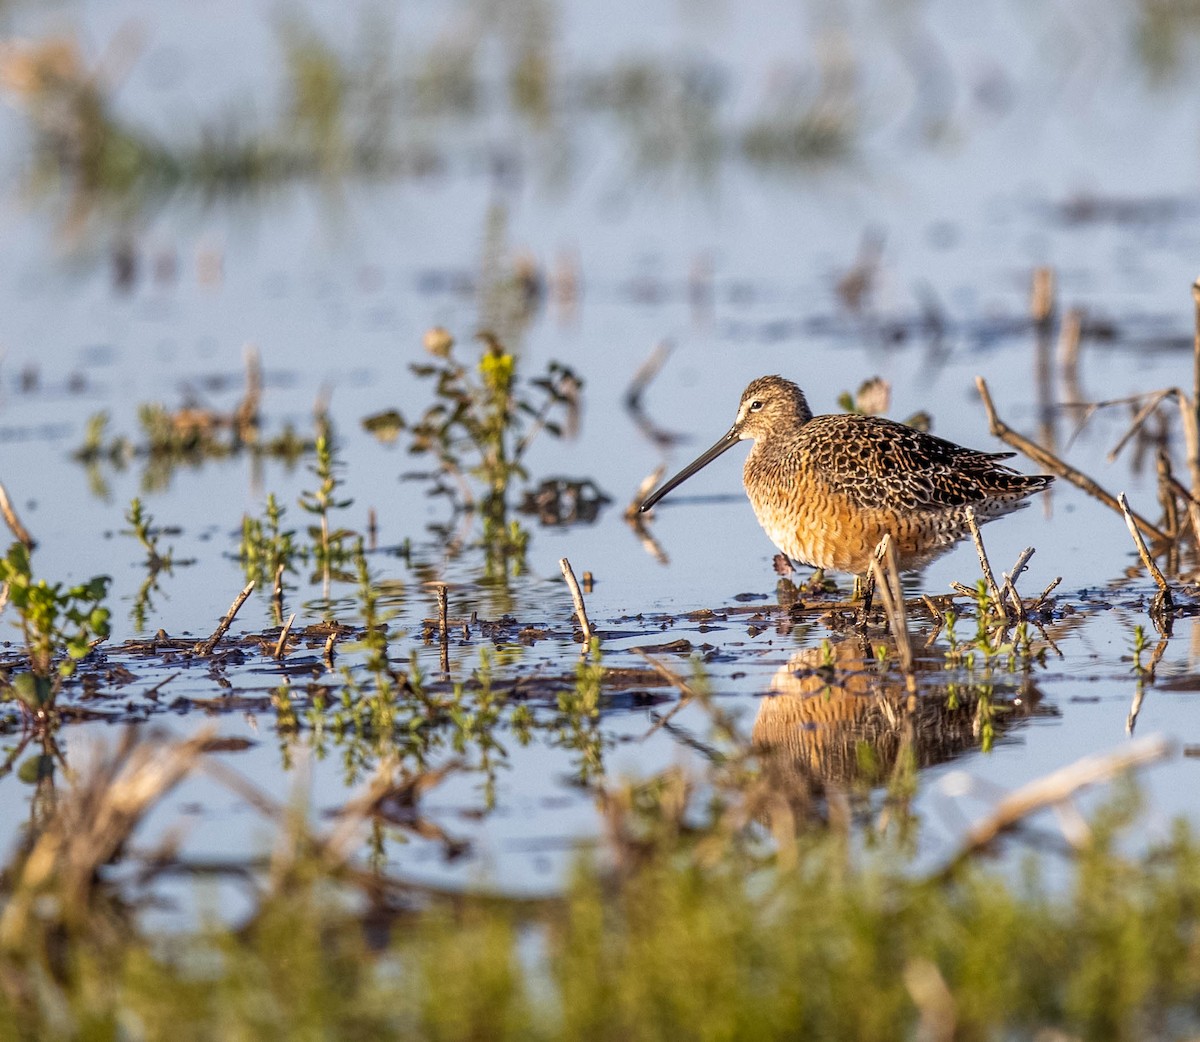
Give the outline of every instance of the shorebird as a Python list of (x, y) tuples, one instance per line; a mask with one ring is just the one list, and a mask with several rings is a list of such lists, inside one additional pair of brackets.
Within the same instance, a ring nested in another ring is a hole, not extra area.
[(1022, 474), (999, 462), (1014, 454), (975, 451), (886, 418), (846, 413), (814, 416), (799, 386), (777, 375), (754, 379), (743, 393), (733, 426), (719, 441), (646, 498), (638, 509), (646, 512), (673, 489), (743, 439), (755, 441), (743, 469), (744, 484), (756, 517), (768, 537), (788, 558), (820, 569), (866, 576), (872, 556), (885, 533), (891, 534), (902, 569), (917, 569), (968, 534), (967, 512), (970, 507), (981, 524), (1027, 505), (1026, 498), (1050, 486), (1051, 476)]

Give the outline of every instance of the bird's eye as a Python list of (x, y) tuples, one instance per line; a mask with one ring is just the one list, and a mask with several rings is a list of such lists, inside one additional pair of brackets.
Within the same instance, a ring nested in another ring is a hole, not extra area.
[(750, 405), (750, 411), (760, 411), (763, 406), (763, 402), (760, 400), (753, 400)]

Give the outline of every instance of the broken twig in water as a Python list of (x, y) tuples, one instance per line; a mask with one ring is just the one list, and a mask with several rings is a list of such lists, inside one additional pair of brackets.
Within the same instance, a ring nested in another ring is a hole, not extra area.
[(1151, 609), (1151, 617), (1160, 632), (1164, 629), (1164, 619), (1174, 608), (1173, 596), (1169, 585), (1150, 552), (1135, 523), (1124, 492), (1118, 495), (1118, 501), (1141, 560), (1156, 583), (1159, 589)]
[(273, 651), (273, 657), (277, 659), (281, 659), (285, 656), (287, 640), (292, 626), (295, 620), (297, 613), (293, 612), (282, 627), (278, 640)]
[(438, 623), (440, 654), (440, 665), (443, 673), (448, 675), (450, 666), (449, 656), (448, 609), (448, 584), (440, 581), (430, 583), (436, 594), (438, 606)]
[[(990, 432), (1044, 468), (1065, 479), (1116, 511), (1121, 509), (1117, 499), (1084, 473), (1070, 466), (1053, 453), (1031, 441), (1010, 428), (998, 417), (985, 380), (977, 375), (976, 384), (987, 414)], [(1132, 514), (1134, 521), (1143, 533), (1156, 541), (1169, 542), (1171, 538), (1155, 525), (1136, 514)]]
[(219, 640), (225, 635), (243, 604), (248, 598), (256, 585), (254, 581), (250, 581), (233, 601), (227, 614), (220, 621), (212, 635), (206, 640), (194, 645), (193, 652), (200, 656), (206, 656), (211, 654)]
[(568, 559), (564, 557), (559, 560), (560, 568), (570, 591), (574, 604), (576, 616), (583, 634), (583, 643), (585, 647), (589, 646), (594, 633), (590, 625), (587, 615), (582, 593)]

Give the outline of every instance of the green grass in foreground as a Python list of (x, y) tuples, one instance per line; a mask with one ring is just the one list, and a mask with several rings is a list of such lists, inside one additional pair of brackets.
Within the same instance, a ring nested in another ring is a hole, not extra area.
[[(1194, 1037), (1200, 1022), (1200, 843), (1181, 825), (1170, 842), (1132, 858), (1118, 852), (1116, 838), (1136, 820), (1135, 800), (1123, 795), (1094, 824), (1094, 842), (1074, 862), (1055, 862), (1056, 886), (1046, 886), (1031, 859), (1019, 874), (974, 860), (947, 882), (921, 880), (885, 840), (852, 855), (836, 833), (807, 834), (784, 858), (714, 831), (680, 827), (681, 815), (624, 812), (624, 846), (600, 867), (582, 859), (564, 899), (531, 904), (492, 899), (427, 897), (369, 929), (347, 898), (347, 878), (300, 833), (278, 845), (254, 916), (236, 929), (214, 925), (180, 937), (147, 936), (103, 885), (84, 897), (66, 833), (57, 849), (61, 864), (37, 864), (42, 846), (8, 867), (0, 926), (0, 1039), (595, 1039), (1005, 1039), (1028, 1038), (1145, 1039)], [(682, 792), (668, 784), (656, 788), (669, 802)]]

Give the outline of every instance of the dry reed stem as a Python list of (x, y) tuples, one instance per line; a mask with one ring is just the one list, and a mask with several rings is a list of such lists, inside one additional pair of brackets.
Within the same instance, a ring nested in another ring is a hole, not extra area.
[(443, 582), (436, 582), (432, 584), (435, 590), (438, 604), (438, 620), (441, 670), (445, 674), (449, 673), (448, 595), (448, 585)]
[(1035, 324), (1041, 326), (1049, 323), (1053, 317), (1055, 301), (1055, 273), (1053, 268), (1045, 266), (1036, 268), (1033, 272), (1031, 294), (1031, 316)]
[(1160, 447), (1156, 455), (1156, 466), (1158, 499), (1162, 510), (1166, 527), (1174, 539), (1178, 539), (1180, 532), (1180, 525), (1178, 509), (1178, 499), (1172, 488), (1173, 475), (1169, 455)]
[(246, 371), (245, 395), (234, 411), (231, 421), (237, 439), (243, 443), (252, 444), (258, 442), (258, 428), (263, 385), (261, 359), (257, 347), (252, 343), (246, 343), (244, 350), (244, 360)]
[(0, 482), (0, 514), (16, 539), (24, 545), (26, 549), (32, 551), (37, 544), (16, 514), (4, 485)]
[(913, 656), (906, 605), (900, 582), (898, 564), (895, 548), (890, 535), (885, 533), (869, 565), (875, 580), (874, 587), (878, 592), (890, 630), (896, 643), (900, 667), (906, 678), (906, 684), (910, 692), (915, 690)]
[(289, 617), (283, 626), (277, 642), (273, 651), (273, 657), (277, 659), (282, 659), (286, 654), (286, 650), (287, 640), (292, 626), (295, 620), (297, 613), (293, 612)]
[(1026, 569), (1028, 562), (1035, 552), (1034, 548), (1028, 547), (1020, 553), (1013, 567), (1011, 574), (1003, 572), (1003, 591), (1014, 607), (1016, 619), (1022, 622), (1027, 616), (1027, 610), (1016, 589), (1015, 582)]
[(1131, 769), (1163, 759), (1172, 752), (1172, 744), (1161, 736), (1133, 741), (1123, 748), (1107, 754), (1088, 756), (1023, 786), (1004, 797), (985, 818), (970, 828), (959, 850), (937, 877), (942, 878), (949, 875), (971, 855), (987, 846), (1000, 835), (1040, 809), (1066, 801), (1081, 789), (1102, 782)]
[[(99, 869), (118, 853), (151, 808), (191, 772), (216, 730), (209, 726), (183, 742), (168, 742), (141, 736), (134, 727), (125, 730), (115, 751), (101, 755), (77, 776), (69, 791), (60, 797), (55, 813), (33, 843), (27, 856), (13, 869), (11, 892), (0, 917), (0, 947), (15, 948), (30, 929), (30, 916), (45, 916), (39, 908), (52, 908), (59, 921), (77, 921), (86, 915), (99, 878)], [(43, 897), (54, 898), (44, 906)]]
[(594, 633), (588, 619), (582, 593), (571, 566), (568, 558), (564, 557), (559, 560), (559, 565), (570, 592), (574, 604), (576, 616), (583, 634), (583, 644), (585, 649), (589, 647)]
[(1196, 502), (1195, 496), (1181, 485), (1173, 473), (1168, 480), (1171, 491), (1175, 493), (1176, 498), (1181, 499), (1188, 509), (1188, 519), (1192, 524), (1192, 538), (1200, 543), (1200, 503)]
[(1151, 555), (1141, 534), (1138, 530), (1124, 492), (1118, 494), (1118, 501), (1126, 523), (1142, 561), (1168, 602), (1168, 608), (1171, 597), (1169, 584)]
[(1039, 610), (1051, 593), (1062, 581), (1062, 577), (1060, 576), (1052, 580), (1037, 598), (1033, 602), (1028, 611), (1034, 611)]
[(921, 599), (932, 619), (937, 625), (939, 629), (944, 625), (945, 617), (943, 613), (932, 599), (928, 595), (922, 594)]
[[(1022, 453), (1042, 467), (1067, 480), (1115, 511), (1121, 510), (1118, 500), (1086, 474), (1072, 467), (1055, 455), (1011, 429), (998, 417), (985, 380), (977, 375), (976, 384), (987, 414), (991, 433)], [(1132, 516), (1137, 526), (1144, 534), (1157, 541), (1170, 542), (1170, 537), (1151, 522), (1134, 513)]]
[(966, 520), (973, 539), (989, 595), (1001, 616), (1007, 616), (1000, 591), (995, 580), (986, 552), (979, 527), (973, 508), (968, 506), (966, 510)]
[(1123, 491), (1119, 498), (1125, 520), (1143, 563), (1154, 579), (1159, 589), (1150, 607), (1150, 617), (1160, 636), (1169, 636), (1171, 627), (1171, 616), (1174, 609), (1174, 601), (1170, 587), (1146, 546), (1132, 519)]
[(1125, 432), (1114, 447), (1110, 450), (1107, 456), (1107, 461), (1111, 463), (1115, 461), (1129, 440), (1139, 432), (1147, 420), (1157, 409), (1166, 398), (1182, 395), (1179, 389), (1173, 387), (1160, 390), (1150, 395), (1141, 406)]
[(1078, 308), (1070, 308), (1064, 319), (1057, 346), (1058, 363), (1065, 383), (1070, 387), (1078, 387), (1078, 374), (1079, 352), (1082, 339), (1083, 311)]
[(206, 656), (211, 654), (219, 640), (224, 636), (235, 619), (236, 615), (255, 587), (255, 581), (250, 581), (233, 601), (228, 612), (221, 620), (211, 636), (206, 640), (193, 645), (193, 653), (200, 656)]
[(434, 584), (438, 605), (438, 622), (441, 639), (446, 640), (448, 636), (448, 588), (446, 584), (441, 582)]
[(904, 966), (902, 978), (906, 989), (919, 1014), (916, 1037), (929, 1042), (950, 1042), (959, 1037), (957, 1032), (958, 1014), (956, 999), (940, 970), (930, 958), (917, 957), (909, 960)]

